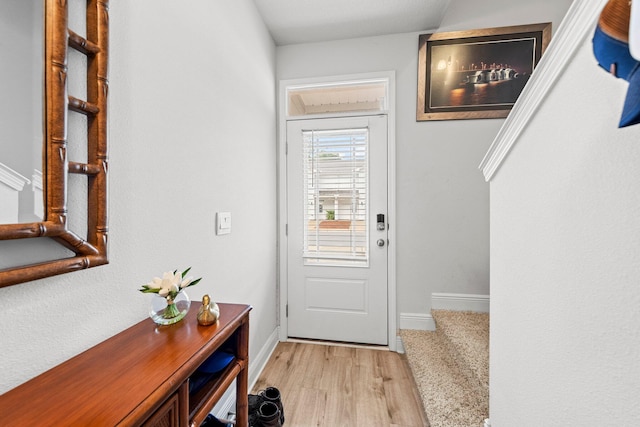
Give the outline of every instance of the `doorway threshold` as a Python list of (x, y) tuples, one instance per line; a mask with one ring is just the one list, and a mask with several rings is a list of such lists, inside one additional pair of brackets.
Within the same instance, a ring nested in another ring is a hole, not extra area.
[(329, 341), (310, 339), (291, 338), (287, 338), (286, 342), (321, 345), (330, 346), (357, 348), (376, 350), (390, 351), (389, 346), (367, 344), (363, 344), (347, 342)]

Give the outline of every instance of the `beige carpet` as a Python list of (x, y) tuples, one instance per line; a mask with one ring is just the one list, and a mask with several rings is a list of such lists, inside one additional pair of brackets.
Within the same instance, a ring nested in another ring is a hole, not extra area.
[(437, 325), (436, 332), (409, 330), (404, 330), (400, 332), (408, 361), (414, 375), (431, 427), (482, 427), (484, 418), (488, 418), (489, 315), (485, 313), (457, 312), (440, 310), (432, 312)]

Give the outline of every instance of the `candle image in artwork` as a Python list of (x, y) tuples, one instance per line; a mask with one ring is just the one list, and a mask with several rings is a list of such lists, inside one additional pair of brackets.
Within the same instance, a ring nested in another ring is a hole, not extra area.
[(530, 77), (535, 64), (536, 46), (535, 36), (522, 38), (486, 41), (477, 41), (469, 40), (451, 44), (434, 44), (430, 49), (430, 91), (427, 100), (428, 108), (433, 111), (445, 109), (450, 111), (469, 106), (477, 106), (503, 108), (513, 105)]

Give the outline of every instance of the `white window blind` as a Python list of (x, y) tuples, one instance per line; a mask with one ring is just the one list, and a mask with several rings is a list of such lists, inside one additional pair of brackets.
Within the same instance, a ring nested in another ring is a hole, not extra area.
[(368, 152), (369, 132), (367, 128), (352, 129), (303, 131), (304, 179), (304, 243), (303, 256), (306, 264), (324, 264), (328, 265), (345, 264), (368, 265), (368, 198)]

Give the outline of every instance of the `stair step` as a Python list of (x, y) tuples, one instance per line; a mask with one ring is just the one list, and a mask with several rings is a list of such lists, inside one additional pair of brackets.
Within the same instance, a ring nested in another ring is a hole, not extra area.
[(489, 386), (489, 313), (452, 311), (446, 310), (433, 310), (432, 315), (436, 323), (436, 332), (442, 336), (444, 342), (448, 347), (448, 352), (452, 355), (452, 359), (473, 387), (477, 388), (478, 393), (488, 394)]
[(488, 417), (488, 399), (489, 315), (485, 313), (457, 312), (435, 309), (432, 313), (436, 324), (436, 331), (402, 330), (400, 332), (408, 361), (415, 378), (431, 427), (481, 427), (484, 419)]

